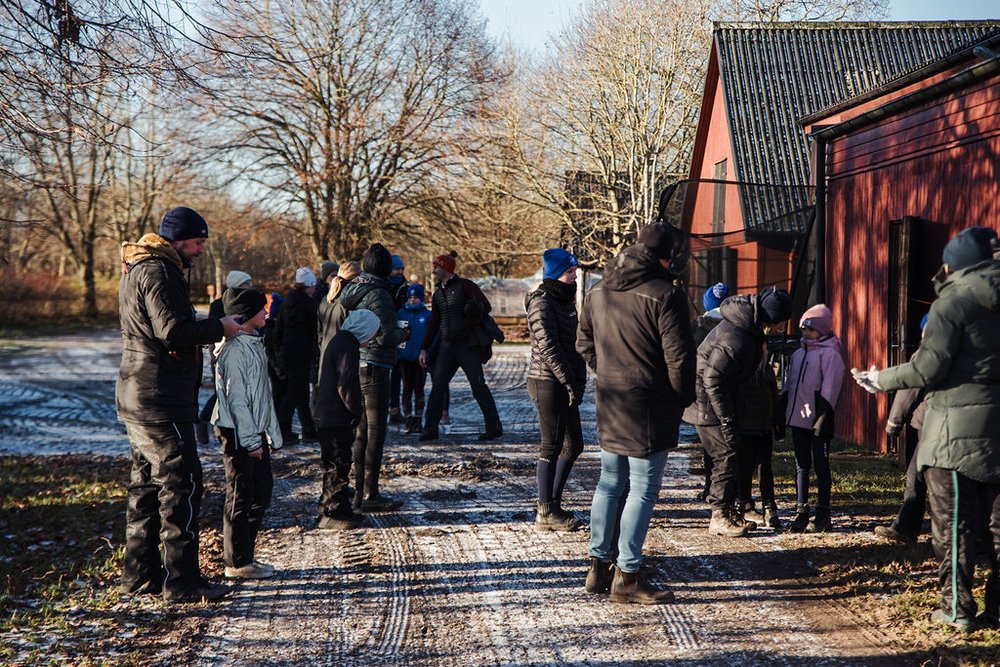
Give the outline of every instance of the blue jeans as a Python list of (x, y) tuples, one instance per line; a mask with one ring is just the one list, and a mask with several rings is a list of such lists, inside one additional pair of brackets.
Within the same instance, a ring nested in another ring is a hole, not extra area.
[(614, 560), (613, 542), (618, 518), (619, 499), (623, 494), (627, 494), (620, 520), (620, 531), (616, 564), (621, 571), (628, 573), (638, 572), (642, 559), (642, 551), (653, 509), (660, 490), (668, 451), (657, 452), (646, 458), (628, 457), (601, 450), (601, 476), (592, 502), (589, 550), (590, 555), (606, 562)]

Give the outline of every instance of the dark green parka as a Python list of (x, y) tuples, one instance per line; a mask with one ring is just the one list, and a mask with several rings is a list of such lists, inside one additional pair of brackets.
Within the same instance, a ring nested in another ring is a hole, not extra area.
[(1000, 261), (990, 259), (949, 275), (935, 285), (939, 296), (932, 304), (919, 351), (910, 362), (883, 370), (878, 375), (878, 383), (885, 390), (926, 387), (926, 410), (917, 453), (919, 468), (936, 467), (954, 470), (971, 479), (982, 482), (1000, 483)]

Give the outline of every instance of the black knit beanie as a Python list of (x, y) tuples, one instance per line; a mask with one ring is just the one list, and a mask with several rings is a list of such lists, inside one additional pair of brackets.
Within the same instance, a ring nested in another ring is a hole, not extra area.
[(672, 228), (662, 223), (653, 223), (643, 227), (639, 232), (638, 237), (638, 242), (646, 247), (659, 259), (671, 259), (674, 243), (673, 231)]
[(165, 214), (160, 224), (158, 234), (169, 241), (179, 241), (197, 238), (208, 238), (207, 224), (203, 217), (192, 209), (185, 207), (175, 207)]
[(941, 260), (948, 265), (950, 271), (957, 271), (967, 268), (992, 257), (991, 240), (997, 237), (997, 233), (993, 229), (977, 226), (964, 229), (957, 234), (945, 245)]
[(770, 287), (761, 291), (758, 296), (758, 305), (762, 323), (767, 324), (774, 324), (786, 321), (791, 317), (792, 311), (792, 300), (786, 290)]
[(266, 307), (266, 298), (264, 294), (259, 291), (252, 289), (240, 289), (228, 288), (223, 294), (223, 307), (226, 315), (243, 315), (246, 319), (250, 319), (256, 316), (262, 310)]

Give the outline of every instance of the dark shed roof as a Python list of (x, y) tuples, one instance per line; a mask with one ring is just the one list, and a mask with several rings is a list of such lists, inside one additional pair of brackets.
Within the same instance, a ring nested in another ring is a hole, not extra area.
[[(802, 186), (809, 184), (809, 147), (805, 133), (796, 120), (850, 98), (856, 97), (975, 43), (1000, 27), (1000, 20), (944, 22), (716, 23), (714, 37), (738, 177), (741, 182), (777, 185)], [(802, 216), (783, 217), (783, 211), (801, 210), (806, 201), (773, 202), (756, 196), (743, 196), (748, 231), (801, 232)], [(802, 191), (796, 187), (787, 193), (797, 201)]]

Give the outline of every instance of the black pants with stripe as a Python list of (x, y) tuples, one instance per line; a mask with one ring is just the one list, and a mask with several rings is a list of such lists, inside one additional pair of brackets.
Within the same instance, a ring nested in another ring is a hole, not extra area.
[(972, 593), (974, 582), (974, 568), (978, 558), (977, 539), (988, 532), (988, 538), (982, 541), (989, 573), (985, 593), (985, 611), (995, 619), (1000, 617), (1000, 578), (997, 571), (997, 554), (1000, 549), (1000, 484), (977, 482), (954, 470), (930, 467), (924, 470), (932, 523), (932, 538), (935, 555), (940, 559), (939, 576), (941, 595), (940, 608), (950, 620), (971, 620), (975, 618), (977, 609)]
[(193, 422), (173, 423), (147, 423), (125, 422), (131, 448), (132, 464), (128, 493), (125, 551), (122, 566), (122, 586), (128, 593), (157, 592), (162, 588), (177, 591), (190, 590), (200, 585), (200, 570), (198, 556), (199, 532), (199, 514), (202, 495), (202, 470), (197, 451)]
[(255, 544), (266, 510), (271, 503), (273, 484), (269, 446), (262, 444), (262, 459), (251, 457), (246, 449), (238, 444), (235, 431), (229, 428), (219, 427), (217, 432), (222, 445), (223, 461), (226, 478), (226, 488), (223, 523), (224, 559), (226, 566), (239, 568), (251, 564), (255, 559)]

